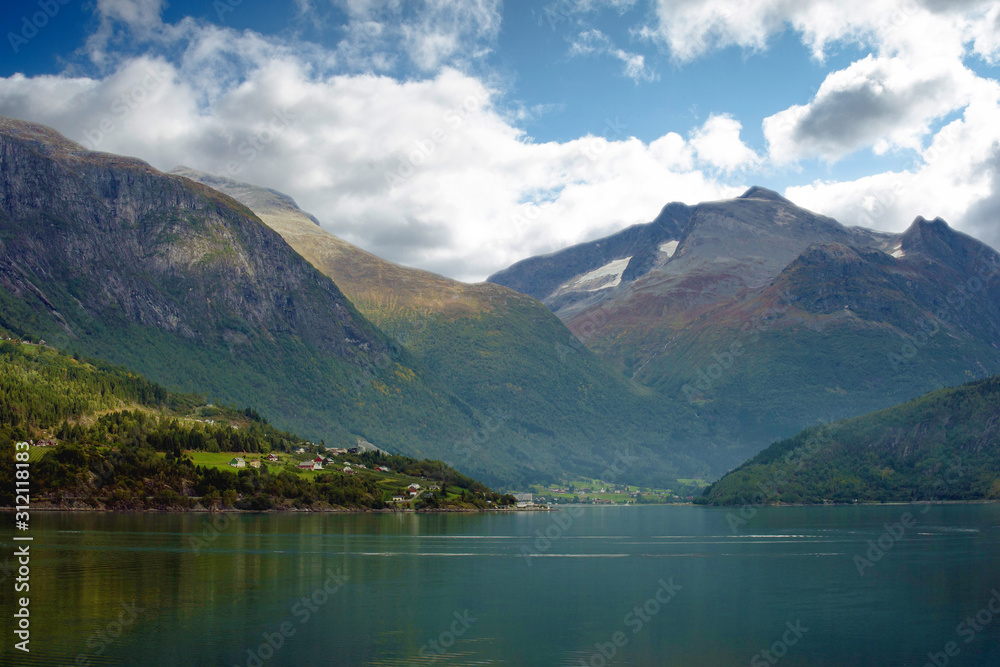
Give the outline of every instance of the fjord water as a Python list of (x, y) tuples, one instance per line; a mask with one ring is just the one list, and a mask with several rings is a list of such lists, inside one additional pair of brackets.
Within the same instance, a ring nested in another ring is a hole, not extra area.
[[(1000, 616), (989, 611), (993, 591), (1000, 591), (1000, 505), (801, 507), (760, 509), (740, 525), (738, 510), (663, 506), (584, 508), (575, 511), (489, 514), (228, 514), (217, 533), (208, 527), (214, 517), (196, 514), (34, 514), (31, 574), (32, 653), (28, 656), (12, 651), (10, 618), (4, 621), (3, 665), (605, 665), (926, 665), (982, 665), (1000, 665)], [(7, 577), (0, 591), (1, 608), (13, 610), (11, 578)], [(9, 532), (4, 532), (5, 555), (12, 552)]]

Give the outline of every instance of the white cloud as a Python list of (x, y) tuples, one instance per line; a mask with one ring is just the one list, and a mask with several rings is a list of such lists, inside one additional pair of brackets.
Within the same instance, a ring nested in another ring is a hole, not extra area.
[(447, 64), (455, 65), (479, 59), (489, 53), (501, 27), (501, 0), (420, 0), (416, 2), (402, 2), (398, 0), (332, 0), (350, 18), (345, 28), (347, 35), (337, 48), (341, 63), (355, 70), (388, 71), (397, 66), (400, 51), (421, 71), (432, 72)]
[(690, 144), (700, 162), (712, 167), (729, 172), (739, 169), (745, 169), (756, 166), (760, 163), (760, 157), (741, 140), (742, 124), (729, 114), (713, 114), (703, 125), (691, 134)]
[[(492, 48), (499, 30), (499, 0), (401, 2), (397, 0), (335, 0), (351, 19), (336, 49), (209, 26), (190, 20), (159, 26), (129, 12), (132, 4), (118, 0), (102, 4), (109, 45), (128, 38), (123, 29), (144, 35), (146, 56), (124, 57), (100, 48), (106, 71), (101, 77), (44, 76), (0, 78), (0, 113), (42, 122), (100, 149), (140, 157), (165, 170), (181, 164), (286, 191), (335, 233), (387, 258), (464, 279), (480, 279), (514, 261), (650, 220), (669, 201), (695, 202), (738, 194), (744, 187), (725, 183), (771, 166), (741, 140), (742, 122), (729, 114), (715, 114), (686, 137), (671, 131), (648, 143), (618, 133), (613, 140), (592, 135), (565, 142), (535, 143), (518, 125), (532, 110), (508, 108), (504, 94), (462, 66)], [(875, 46), (873, 55), (829, 76), (814, 98), (773, 115), (765, 128), (773, 164), (819, 156), (831, 160), (863, 147), (912, 151), (918, 158), (911, 169), (845, 183), (817, 182), (785, 192), (793, 200), (851, 223), (904, 228), (916, 214), (941, 215), (961, 228), (1000, 244), (995, 221), (1000, 215), (1000, 181), (987, 170), (1000, 168), (1000, 114), (996, 82), (976, 77), (961, 61), (970, 49), (990, 58), (998, 50), (984, 24), (998, 15), (984, 3), (925, 0), (906, 16), (906, 29), (872, 21), (886, 12), (883, 0), (803, 3), (678, 0), (658, 6), (662, 20), (667, 4), (690, 32), (673, 34), (665, 23), (656, 29), (678, 58), (729, 43), (762, 49), (776, 31), (792, 24), (819, 55), (837, 39), (867, 40)], [(617, 48), (603, 32), (577, 32), (578, 54), (617, 58), (626, 75), (642, 81), (653, 75), (642, 57)], [(962, 116), (925, 147), (937, 118), (960, 111)], [(408, 79), (389, 76), (410, 62)], [(989, 16), (978, 23), (970, 19), (973, 8)], [(162, 5), (152, 0), (157, 21)]]
[(165, 4), (164, 0), (97, 0), (95, 12), (99, 20), (99, 27), (87, 40), (85, 48), (92, 61), (103, 66), (109, 58), (106, 52), (110, 42), (127, 36), (148, 39), (157, 31), (163, 28), (161, 16)]
[(937, 132), (930, 144), (919, 152), (911, 168), (904, 171), (878, 174), (847, 182), (818, 181), (806, 186), (788, 188), (785, 194), (794, 201), (837, 218), (844, 223), (894, 231), (905, 229), (918, 214), (930, 219), (939, 215), (957, 228), (1000, 248), (1000, 185), (997, 181), (1000, 164), (1000, 85), (993, 81), (977, 90), (961, 118), (950, 123)]
[(598, 29), (592, 28), (580, 32), (571, 42), (569, 56), (607, 55), (615, 58), (623, 63), (623, 74), (637, 83), (642, 81), (649, 82), (658, 80), (658, 75), (647, 66), (643, 55), (629, 52), (616, 47), (608, 36)]
[(0, 113), (45, 123), (75, 139), (102, 150), (140, 157), (165, 170), (181, 164), (274, 188), (290, 194), (335, 233), (389, 259), (467, 279), (480, 279), (516, 260), (652, 219), (664, 203), (672, 200), (697, 201), (735, 194), (740, 188), (725, 187), (692, 167), (692, 149), (679, 134), (668, 134), (649, 145), (630, 137), (612, 141), (594, 135), (567, 142), (533, 143), (498, 104), (501, 94), (477, 78), (446, 66), (433, 76), (405, 81), (377, 74), (334, 74), (310, 48), (299, 50), (255, 34), (186, 24), (180, 56), (172, 62), (152, 55), (126, 59), (105, 78), (33, 77), (15, 76), (0, 80)]
[(966, 106), (977, 86), (986, 83), (956, 59), (929, 58), (918, 61), (905, 57), (877, 58), (870, 55), (845, 69), (829, 74), (813, 100), (804, 105), (796, 105), (764, 120), (764, 131), (770, 145), (770, 155), (778, 164), (816, 156), (833, 161), (863, 147), (874, 146), (877, 153), (900, 148), (919, 149), (930, 130), (930, 122)]
[[(654, 23), (645, 27), (641, 33), (667, 45), (676, 59), (690, 61), (712, 50), (733, 46), (754, 50), (765, 49), (769, 39), (789, 28), (801, 33), (803, 42), (811, 48), (815, 57), (822, 60), (829, 45), (843, 40), (895, 51), (905, 47), (912, 48), (935, 49), (953, 26), (972, 38), (980, 37), (983, 52), (996, 52), (996, 45), (982, 27), (981, 17), (984, 11), (995, 11), (997, 3), (993, 0), (813, 0), (806, 2), (799, 0), (657, 0)], [(924, 27), (939, 31), (938, 35), (925, 33)]]

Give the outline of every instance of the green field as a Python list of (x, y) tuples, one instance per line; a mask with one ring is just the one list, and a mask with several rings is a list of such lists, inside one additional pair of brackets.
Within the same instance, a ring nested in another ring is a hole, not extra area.
[[(414, 483), (419, 484), (425, 489), (428, 484), (426, 480), (401, 474), (379, 472), (369, 469), (356, 468), (356, 462), (351, 455), (338, 457), (337, 463), (324, 464), (323, 471), (302, 470), (296, 467), (298, 462), (314, 458), (316, 453), (290, 455), (283, 452), (275, 452), (279, 458), (278, 462), (265, 461), (266, 455), (237, 452), (211, 452), (192, 450), (186, 450), (183, 454), (191, 458), (192, 462), (197, 465), (235, 472), (237, 469), (228, 464), (235, 457), (242, 457), (247, 463), (247, 468), (253, 458), (262, 458), (262, 465), (266, 465), (271, 472), (287, 471), (306, 478), (314, 478), (325, 473), (342, 474), (343, 466), (352, 466), (356, 472), (356, 476), (360, 479), (373, 481), (388, 494), (405, 488)], [(448, 498), (457, 497), (456, 494), (448, 493)]]
[(31, 446), (28, 451), (29, 455), (29, 462), (35, 462), (41, 459), (46, 453), (52, 449), (51, 447), (39, 447)]
[(584, 503), (596, 500), (607, 501), (617, 504), (635, 504), (638, 499), (635, 494), (641, 494), (645, 503), (664, 503), (684, 501), (688, 496), (699, 495), (701, 490), (709, 483), (700, 479), (677, 479), (675, 484), (668, 488), (651, 487), (611, 483), (594, 479), (579, 478), (572, 480), (565, 480), (545, 486), (541, 485), (532, 485), (529, 490), (536, 496), (536, 500), (540, 497), (550, 502), (574, 502), (574, 498)]

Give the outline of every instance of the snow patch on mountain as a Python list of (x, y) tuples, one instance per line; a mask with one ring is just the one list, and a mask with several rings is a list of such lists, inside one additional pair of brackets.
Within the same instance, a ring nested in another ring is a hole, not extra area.
[(679, 241), (674, 240), (660, 244), (658, 248), (659, 252), (664, 253), (669, 257), (672, 257), (676, 250), (679, 244)]
[(570, 283), (565, 284), (562, 289), (594, 291), (615, 287), (620, 284), (622, 275), (633, 257), (629, 256), (624, 258), (615, 260), (601, 267), (580, 276)]

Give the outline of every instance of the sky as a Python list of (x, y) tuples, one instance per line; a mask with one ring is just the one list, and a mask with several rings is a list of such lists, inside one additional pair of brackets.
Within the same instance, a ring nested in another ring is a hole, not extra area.
[(385, 258), (466, 281), (478, 281), (511, 263), (652, 220), (669, 201), (695, 203), (738, 195), (753, 184), (775, 189), (796, 203), (849, 224), (902, 232), (917, 216), (942, 217), (954, 227), (1000, 248), (1000, 0), (295, 0), (284, 2), (257, 0), (36, 0), (5, 3), (0, 13), (0, 114), (49, 125), (88, 148), (138, 157), (163, 170), (182, 165), (286, 192), (333, 233)]

